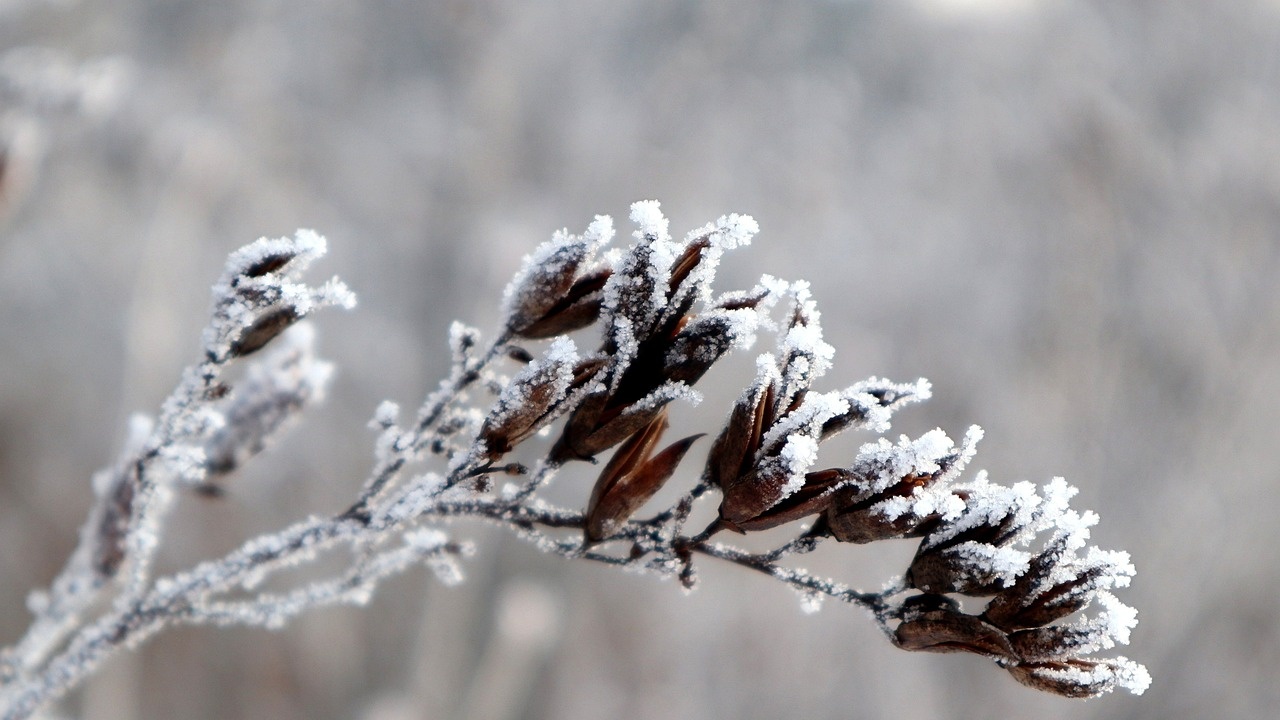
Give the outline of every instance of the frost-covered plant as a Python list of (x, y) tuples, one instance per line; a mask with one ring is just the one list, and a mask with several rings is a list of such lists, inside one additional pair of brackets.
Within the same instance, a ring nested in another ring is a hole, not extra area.
[[(599, 215), (582, 236), (560, 232), (529, 256), (505, 293), (501, 331), (485, 346), (477, 330), (456, 323), (451, 330), (452, 372), (407, 423), (391, 401), (378, 406), (372, 425), (379, 432), (372, 471), (351, 506), (248, 541), (230, 554), (160, 578), (152, 570), (176, 491), (217, 492), (216, 477), (248, 462), (297, 413), (322, 394), (331, 368), (312, 355), (312, 334), (296, 323), (321, 306), (351, 306), (355, 298), (337, 279), (315, 288), (300, 281), (302, 270), (325, 250), (324, 239), (304, 230), (291, 239), (261, 240), (234, 253), (214, 291), (214, 318), (204, 334), (202, 360), (187, 370), (155, 421), (136, 420), (129, 445), (113, 467), (94, 478), (95, 503), (71, 559), (50, 588), (29, 600), (35, 619), (27, 635), (0, 655), (0, 708), (5, 719), (26, 718), (82, 681), (107, 658), (170, 625), (195, 624), (278, 626), (305, 610), (340, 603), (364, 603), (383, 578), (425, 563), (446, 584), (462, 578), (458, 560), (472, 551), (441, 528), (454, 518), (495, 522), (545, 552), (674, 578), (692, 590), (700, 558), (715, 558), (762, 572), (800, 592), (809, 608), (826, 596), (867, 609), (891, 642), (904, 649), (982, 654), (1031, 687), (1070, 697), (1094, 697), (1119, 687), (1141, 694), (1150, 683), (1146, 668), (1124, 658), (1095, 658), (1093, 653), (1127, 642), (1137, 614), (1110, 594), (1135, 574), (1127, 554), (1086, 545), (1097, 515), (1068, 508), (1075, 490), (1059, 478), (1043, 486), (992, 484), (983, 473), (962, 478), (982, 432), (973, 426), (957, 445), (942, 431), (864, 444), (847, 466), (820, 468), (820, 443), (844, 430), (886, 431), (895, 411), (930, 397), (928, 382), (898, 383), (874, 378), (822, 393), (811, 386), (831, 368), (833, 349), (823, 340), (819, 313), (806, 284), (765, 277), (751, 290), (714, 294), (711, 285), (721, 253), (748, 244), (758, 228), (750, 216), (730, 215), (674, 240), (656, 201), (633, 204), (634, 243), (605, 252), (614, 234), (611, 218)], [(749, 348), (760, 331), (776, 334), (776, 349), (757, 358), (756, 373), (710, 444), (700, 479), (669, 507), (636, 517), (682, 464), (699, 435), (661, 446), (673, 402), (699, 400), (693, 386), (726, 352)], [(798, 569), (788, 561), (826, 542), (865, 543), (896, 538), (920, 538), (907, 572), (875, 593)], [(551, 505), (539, 495), (561, 467), (611, 452), (582, 511)], [(257, 589), (269, 576), (343, 547), (354, 558), (342, 573), (283, 592)], [(752, 533), (794, 526), (788, 539), (767, 552), (750, 552), (723, 541), (724, 533)], [(697, 505), (719, 495), (716, 518), (701, 532), (687, 527)], [(580, 350), (567, 334), (595, 326), (602, 334), (595, 350)], [(246, 358), (253, 363), (235, 388), (221, 379), (227, 365)], [(980, 612), (965, 612), (954, 596), (989, 598)], [(478, 407), (467, 399), (479, 388), (495, 398)], [(508, 380), (497, 373), (503, 362), (522, 366)], [(517, 448), (537, 459), (527, 466), (513, 459)]]

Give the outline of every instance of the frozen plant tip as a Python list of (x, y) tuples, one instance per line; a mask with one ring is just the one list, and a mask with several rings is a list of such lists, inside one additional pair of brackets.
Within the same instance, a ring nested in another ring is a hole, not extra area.
[[(749, 216), (729, 215), (675, 240), (656, 201), (632, 205), (633, 241), (612, 251), (613, 222), (599, 215), (580, 237), (562, 230), (528, 256), (505, 292), (500, 330), (487, 344), (475, 329), (456, 323), (450, 333), (452, 371), (407, 423), (395, 403), (383, 401), (370, 424), (378, 433), (370, 473), (349, 506), (246, 541), (230, 554), (166, 576), (156, 576), (154, 560), (165, 544), (169, 509), (183, 490), (220, 495), (219, 478), (250, 461), (324, 391), (331, 367), (313, 356), (313, 332), (299, 322), (321, 307), (352, 307), (355, 297), (336, 279), (314, 287), (301, 279), (309, 264), (325, 252), (324, 239), (306, 230), (291, 238), (259, 241), (234, 253), (214, 290), (214, 308), (200, 360), (187, 370), (155, 420), (139, 419), (118, 463), (94, 478), (96, 500), (72, 557), (48, 590), (31, 596), (34, 620), (26, 635), (0, 653), (0, 718), (27, 718), (77, 685), (111, 656), (170, 626), (206, 624), (277, 627), (302, 612), (331, 604), (364, 604), (382, 580), (420, 564), (448, 585), (460, 582), (469, 544), (453, 540), (444, 522), (467, 518), (498, 524), (543, 552), (674, 578), (693, 589), (699, 564), (709, 557), (761, 572), (797, 591), (810, 611), (826, 597), (865, 608), (891, 642), (902, 649), (983, 655), (1030, 687), (1068, 697), (1093, 697), (1120, 687), (1140, 695), (1151, 682), (1145, 667), (1127, 659), (1094, 656), (1128, 641), (1138, 616), (1112, 594), (1135, 574), (1127, 554), (1088, 545), (1097, 516), (1068, 507), (1075, 490), (1063, 480), (1002, 486), (967, 471), (982, 433), (975, 425), (957, 443), (939, 428), (916, 438), (877, 439), (834, 466), (822, 463), (822, 444), (841, 432), (885, 433), (897, 411), (930, 398), (930, 384), (872, 378), (834, 389), (818, 389), (834, 358), (808, 284), (764, 276), (754, 288), (716, 294), (712, 286), (722, 253), (748, 245), (759, 229)], [(668, 507), (652, 507), (660, 489), (674, 482), (701, 435), (664, 442), (670, 419), (684, 403), (701, 400), (694, 387), (726, 353), (749, 349), (765, 330), (777, 337), (719, 427), (710, 429), (700, 473)], [(795, 568), (791, 561), (825, 542), (860, 544), (903, 539), (916, 542), (916, 553), (901, 578), (872, 593)], [(541, 492), (565, 469), (608, 454), (579, 510), (549, 503)], [(267, 593), (257, 589), (280, 571), (335, 555), (352, 559), (334, 576)], [(789, 538), (765, 552), (748, 552), (724, 539), (769, 530)], [(716, 502), (710, 526), (688, 527), (695, 507)], [(226, 365), (251, 363), (235, 386), (222, 378)], [(597, 341), (567, 334), (594, 329)]]

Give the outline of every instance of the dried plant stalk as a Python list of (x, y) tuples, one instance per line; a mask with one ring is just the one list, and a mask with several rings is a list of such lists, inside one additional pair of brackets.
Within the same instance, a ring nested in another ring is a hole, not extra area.
[[(957, 445), (942, 431), (867, 443), (846, 466), (820, 467), (820, 443), (843, 431), (887, 432), (894, 412), (931, 396), (928, 382), (896, 383), (876, 377), (825, 393), (812, 388), (832, 366), (833, 350), (822, 338), (820, 314), (806, 284), (764, 276), (754, 289), (714, 295), (711, 286), (721, 254), (749, 243), (759, 228), (749, 216), (727, 215), (675, 241), (656, 201), (633, 204), (634, 242), (617, 252), (600, 253), (614, 235), (612, 220), (600, 215), (581, 237), (561, 232), (530, 255), (506, 291), (502, 329), (487, 347), (476, 330), (457, 324), (451, 329), (452, 371), (407, 425), (391, 401), (378, 406), (373, 468), (348, 508), (249, 540), (225, 557), (161, 578), (152, 570), (177, 490), (218, 494), (218, 477), (248, 462), (303, 409), (322, 395), (330, 369), (311, 354), (312, 335), (300, 321), (318, 308), (355, 302), (337, 279), (314, 288), (299, 279), (309, 263), (326, 251), (323, 238), (303, 230), (294, 238), (259, 241), (233, 254), (218, 285), (200, 362), (187, 370), (155, 421), (139, 420), (117, 465), (95, 478), (96, 503), (81, 532), (80, 545), (52, 586), (29, 603), (36, 616), (26, 636), (0, 653), (0, 718), (28, 718), (91, 675), (105, 659), (167, 627), (184, 624), (278, 626), (305, 610), (340, 603), (364, 603), (382, 579), (424, 563), (445, 583), (458, 582), (468, 546), (436, 527), (445, 519), (472, 518), (499, 524), (544, 552), (678, 578), (686, 588), (696, 587), (699, 558), (715, 558), (764, 573), (809, 597), (829, 597), (868, 609), (889, 640), (901, 649), (985, 655), (1027, 686), (1069, 697), (1093, 697), (1120, 687), (1140, 695), (1151, 681), (1144, 667), (1124, 658), (1095, 658), (1092, 654), (1127, 642), (1137, 614), (1109, 592), (1127, 585), (1135, 572), (1126, 553), (1087, 546), (1095, 514), (1069, 509), (1074, 490), (1062, 480), (999, 486), (980, 473), (963, 478), (982, 432), (974, 426)], [(637, 520), (659, 488), (672, 482), (697, 435), (658, 449), (675, 402), (699, 400), (693, 387), (726, 352), (750, 348), (761, 331), (775, 331), (776, 349), (758, 356), (757, 370), (710, 444), (700, 478), (673, 505)], [(827, 542), (858, 543), (913, 538), (918, 550), (903, 576), (876, 593), (793, 568), (788, 560)], [(611, 452), (582, 511), (550, 505), (538, 494), (565, 465)], [(284, 592), (262, 593), (258, 584), (276, 572), (341, 548), (357, 549), (346, 571)], [(748, 533), (794, 526), (792, 539), (764, 553), (749, 553), (719, 539), (723, 530)], [(702, 532), (686, 531), (693, 507), (719, 495), (718, 518)], [(598, 349), (584, 354), (564, 333), (594, 326), (601, 332)], [(494, 388), (497, 396), (486, 410), (467, 404), (472, 386)], [(220, 379), (231, 362), (253, 363), (238, 388)], [(977, 614), (963, 612), (956, 595), (991, 599)], [(524, 363), (510, 381), (496, 374), (501, 362)], [(512, 458), (517, 449), (539, 458), (530, 468)], [(563, 419), (553, 443), (538, 439)]]

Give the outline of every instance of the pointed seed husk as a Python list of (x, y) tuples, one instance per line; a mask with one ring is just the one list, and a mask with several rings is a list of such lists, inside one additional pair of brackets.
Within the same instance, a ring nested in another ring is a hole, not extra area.
[(650, 458), (653, 449), (668, 425), (665, 410), (645, 428), (622, 445), (601, 474), (592, 493), (586, 515), (585, 533), (588, 543), (598, 542), (610, 536), (662, 487), (673, 474), (686, 452), (701, 435), (690, 436), (674, 443)]
[(895, 631), (896, 643), (905, 650), (947, 653), (952, 652), (969, 652), (992, 657), (1013, 660), (1017, 657), (1008, 639), (1003, 632), (977, 618), (958, 611), (945, 609), (922, 613), (918, 618), (901, 623)]

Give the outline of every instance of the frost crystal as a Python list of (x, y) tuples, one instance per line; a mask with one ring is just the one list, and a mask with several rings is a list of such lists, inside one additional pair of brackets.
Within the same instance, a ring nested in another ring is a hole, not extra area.
[(941, 429), (935, 429), (915, 440), (903, 435), (896, 446), (883, 437), (874, 443), (863, 444), (856, 465), (874, 480), (872, 487), (874, 491), (882, 490), (903, 477), (914, 474), (928, 475), (940, 471), (939, 461), (953, 450), (954, 446), (952, 442)]
[(638, 228), (635, 235), (638, 240), (663, 241), (668, 241), (670, 237), (668, 229), (669, 223), (661, 211), (659, 202), (654, 200), (639, 201), (632, 204), (630, 212), (630, 219)]

